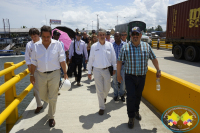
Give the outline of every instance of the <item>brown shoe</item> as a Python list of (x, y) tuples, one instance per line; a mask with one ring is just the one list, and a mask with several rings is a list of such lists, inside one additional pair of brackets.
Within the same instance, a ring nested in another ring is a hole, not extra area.
[(104, 114), (104, 110), (100, 109), (99, 111), (99, 115), (103, 115)]
[(81, 86), (80, 82), (77, 82), (77, 86)]
[(58, 92), (58, 95), (60, 95), (60, 92)]
[(43, 106), (39, 107), (37, 107), (35, 111), (35, 114), (38, 114), (39, 113), (42, 108), (43, 110)]
[(106, 103), (106, 97), (104, 100), (104, 103)]
[(49, 125), (50, 127), (54, 127), (55, 125), (55, 120), (53, 119), (49, 119)]

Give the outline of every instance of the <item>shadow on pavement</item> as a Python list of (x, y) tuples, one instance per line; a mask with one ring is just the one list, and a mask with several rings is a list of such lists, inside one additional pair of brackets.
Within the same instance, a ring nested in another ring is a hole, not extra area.
[(91, 94), (92, 93), (96, 93), (96, 90), (95, 85), (92, 85), (87, 87), (88, 89), (86, 90), (89, 90)]
[(184, 60), (180, 60), (176, 59), (173, 57), (164, 57), (164, 59), (172, 61), (181, 63), (193, 66), (200, 67), (200, 61), (196, 62), (191, 62)]
[(127, 123), (123, 123), (115, 128), (116, 127), (111, 127), (108, 131), (111, 133), (157, 133), (157, 128), (153, 128), (152, 130), (146, 129), (141, 129), (141, 126), (138, 120), (135, 120), (134, 123), (134, 128), (133, 129), (129, 129), (128, 126), (128, 124)]
[(90, 114), (86, 116), (82, 115), (79, 117), (79, 121), (84, 124), (81, 126), (85, 129), (91, 129), (95, 123), (100, 123), (107, 119), (111, 117), (109, 113), (114, 110), (117, 110), (124, 106), (126, 104), (121, 103), (123, 102), (116, 103), (112, 100), (104, 106), (106, 106), (105, 112), (104, 110), (104, 115), (100, 116), (98, 113), (98, 112), (91, 114)]
[[(31, 110), (25, 110), (23, 114), (26, 114), (26, 117), (23, 117), (23, 119), (28, 119), (33, 117), (37, 115), (36, 113), (35, 115), (35, 109)], [(37, 114), (44, 112), (45, 108), (47, 107), (48, 103), (44, 102), (43, 107), (43, 109)]]
[(22, 129), (15, 133), (40, 133), (38, 132), (43, 133), (62, 133), (64, 132), (60, 129), (55, 129), (56, 126), (52, 128), (49, 127), (49, 125), (48, 121), (47, 116), (44, 116), (44, 117), (31, 127), (28, 127), (30, 128), (23, 130), (25, 129)]

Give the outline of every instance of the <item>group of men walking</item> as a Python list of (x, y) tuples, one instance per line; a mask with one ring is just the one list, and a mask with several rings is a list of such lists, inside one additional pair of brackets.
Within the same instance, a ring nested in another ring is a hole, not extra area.
[[(116, 32), (114, 35), (114, 41), (110, 37), (110, 32), (106, 32), (105, 30), (98, 30), (98, 42), (93, 44), (90, 49), (90, 55), (88, 58), (87, 47), (88, 40), (86, 36), (86, 31), (82, 36), (81, 32), (76, 32), (76, 38), (71, 43), (69, 51), (69, 62), (75, 64), (74, 76), (78, 86), (81, 86), (82, 64), (83, 66), (85, 62), (84, 71), (86, 70), (86, 65), (87, 63), (88, 77), (91, 81), (93, 73), (99, 104), (99, 115), (103, 115), (106, 108), (106, 100), (111, 87), (111, 76), (113, 76), (114, 101), (122, 100), (120, 101), (125, 102), (125, 96), (126, 96), (128, 120), (128, 128), (134, 128), (134, 118), (141, 121), (141, 116), (139, 112), (139, 107), (141, 99), (142, 93), (144, 87), (148, 64), (148, 59), (151, 59), (157, 71), (156, 76), (160, 78), (161, 72), (156, 57), (151, 48), (150, 45), (144, 42), (140, 41), (142, 35), (139, 27), (132, 28), (130, 33), (131, 41), (127, 42), (127, 35), (126, 31), (120, 33)], [(60, 68), (62, 68), (64, 75), (64, 79), (67, 79), (66, 60), (65, 53), (61, 42), (51, 39), (51, 28), (47, 26), (43, 26), (41, 29), (41, 35), (42, 39), (39, 38), (39, 31), (35, 32), (30, 31), (29, 34), (33, 40), (27, 44), (26, 51), (26, 62), (31, 73), (30, 76), (30, 80), (34, 87), (34, 91), (37, 103), (37, 108), (34, 113), (39, 113), (42, 108), (42, 106), (40, 98), (49, 104), (49, 109), (48, 113), (49, 119), (49, 126), (51, 127), (55, 126), (54, 113), (55, 115), (56, 104), (57, 100), (60, 76)], [(37, 39), (33, 39), (35, 35)], [(76, 68), (78, 68), (78, 73), (76, 69)]]

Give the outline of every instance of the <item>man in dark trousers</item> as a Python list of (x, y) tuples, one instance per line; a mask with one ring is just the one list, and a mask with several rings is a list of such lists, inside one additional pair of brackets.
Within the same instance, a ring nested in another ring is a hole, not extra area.
[[(83, 37), (80, 39), (83, 40), (85, 42), (86, 48), (89, 42), (87, 37), (87, 33), (85, 32), (83, 32)], [(85, 60), (86, 60), (84, 55), (85, 53), (83, 55), (83, 64), (84, 70), (82, 71), (86, 71), (86, 65)]]
[[(83, 53), (84, 53), (86, 61), (85, 59), (85, 63), (87, 63), (88, 57), (87, 48), (84, 41), (82, 40), (81, 39), (81, 32), (77, 32), (76, 34), (75, 47), (74, 49), (74, 41), (72, 41), (70, 46), (69, 53), (69, 61), (74, 63), (75, 65), (74, 73), (75, 77), (75, 81), (76, 81), (78, 86), (81, 86), (80, 81), (81, 81), (82, 73), (82, 69)], [(76, 69), (78, 66), (78, 75)], [(75, 52), (74, 54), (74, 50), (75, 48)]]
[(117, 79), (120, 84), (123, 79), (120, 72), (121, 70), (123, 60), (125, 63), (125, 69), (124, 67), (125, 75), (125, 82), (127, 94), (127, 111), (129, 119), (128, 124), (129, 129), (134, 127), (134, 118), (138, 119), (136, 120), (141, 120), (141, 116), (139, 113), (139, 107), (141, 99), (143, 89), (144, 89), (146, 75), (148, 68), (148, 59), (151, 59), (153, 64), (157, 70), (157, 71), (156, 75), (159, 79), (161, 75), (161, 71), (159, 68), (158, 60), (157, 60), (155, 55), (151, 48), (151, 47), (148, 43), (140, 41), (142, 36), (141, 31), (139, 27), (133, 27), (131, 31), (131, 41), (128, 43), (124, 44), (122, 48), (121, 49), (118, 59), (117, 66)]

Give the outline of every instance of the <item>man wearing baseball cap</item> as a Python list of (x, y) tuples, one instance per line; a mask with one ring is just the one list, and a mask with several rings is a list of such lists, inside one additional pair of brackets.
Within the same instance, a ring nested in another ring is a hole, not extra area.
[(129, 43), (125, 43), (121, 49), (118, 59), (117, 66), (117, 79), (120, 84), (123, 79), (120, 73), (122, 65), (122, 62), (125, 62), (125, 68), (124, 66), (125, 76), (125, 82), (127, 94), (127, 111), (129, 119), (128, 123), (128, 127), (132, 129), (134, 126), (134, 118), (138, 119), (136, 120), (141, 120), (141, 116), (139, 113), (139, 107), (143, 90), (144, 88), (146, 75), (148, 68), (148, 59), (151, 59), (153, 64), (157, 70), (157, 71), (156, 75), (159, 79), (161, 75), (161, 71), (159, 67), (158, 60), (157, 60), (155, 55), (151, 48), (151, 47), (148, 43), (140, 41), (142, 36), (141, 31), (139, 27), (133, 27), (131, 31), (131, 40)]
[(110, 38), (110, 33), (111, 35), (110, 31), (106, 31), (106, 36), (105, 40), (109, 42), (114, 43), (115, 42), (114, 39)]

